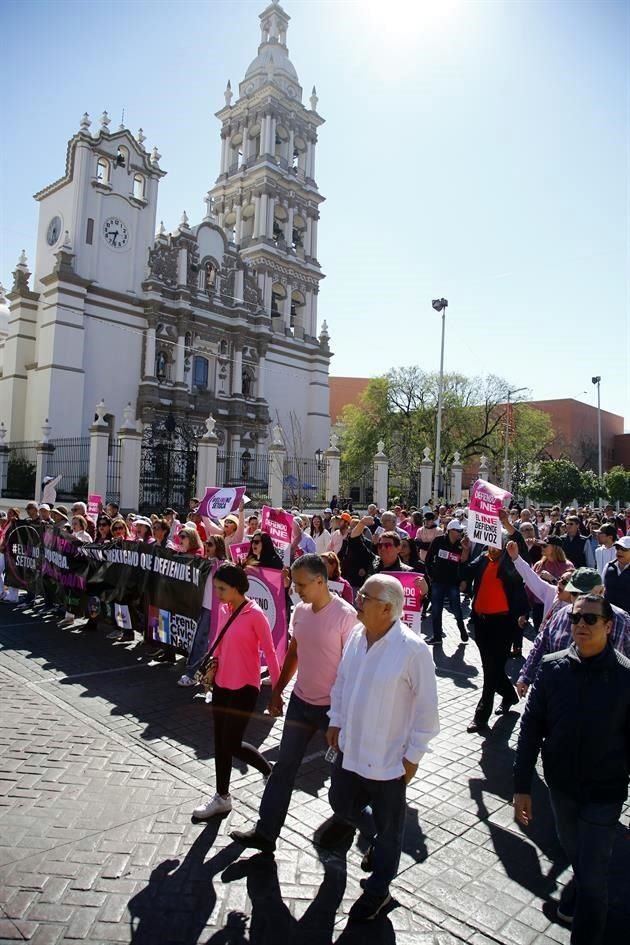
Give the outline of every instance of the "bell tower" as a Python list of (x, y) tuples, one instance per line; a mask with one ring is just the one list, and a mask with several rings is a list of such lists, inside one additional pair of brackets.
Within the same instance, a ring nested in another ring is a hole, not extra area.
[(317, 235), (320, 205), (323, 201), (315, 180), (315, 158), (319, 127), (324, 121), (317, 112), (318, 98), (314, 87), (307, 109), (302, 102), (303, 91), (288, 52), (287, 35), (290, 18), (275, 0), (260, 15), (260, 46), (239, 87), (239, 97), (234, 103), (230, 81), (225, 89), (225, 106), (216, 114), (221, 122), (221, 152), (220, 173), (214, 186), (208, 193), (208, 213), (215, 216), (230, 242), (240, 249), (241, 256), (255, 274), (262, 297), (265, 312), (271, 319), (273, 334), (317, 344), (317, 303), (320, 279), (324, 278), (317, 257)]

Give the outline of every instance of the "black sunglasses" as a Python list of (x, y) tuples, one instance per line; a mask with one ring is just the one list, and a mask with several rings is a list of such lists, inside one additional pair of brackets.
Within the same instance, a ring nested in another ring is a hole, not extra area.
[(587, 613), (583, 614), (575, 613), (571, 613), (569, 616), (570, 622), (574, 625), (576, 625), (583, 621), (589, 626), (593, 626), (601, 619), (605, 619), (603, 614), (599, 614)]

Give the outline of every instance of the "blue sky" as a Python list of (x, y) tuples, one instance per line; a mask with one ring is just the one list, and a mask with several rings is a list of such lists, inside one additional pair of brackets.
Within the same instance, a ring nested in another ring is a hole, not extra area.
[[(498, 373), (540, 398), (569, 396), (595, 403), (591, 375), (602, 375), (602, 407), (630, 418), (628, 145), (629, 141), (630, 6), (621, 0), (387, 0), (285, 0), (291, 20), (287, 42), (307, 99), (315, 82), (325, 126), (321, 127), (316, 179), (324, 196), (318, 254), (327, 276), (320, 293), (320, 316), (328, 320), (333, 349), (332, 374), (364, 376), (414, 362), (429, 370), (439, 368), (439, 320), (429, 304), (436, 295), (449, 298), (445, 368), (471, 374)], [(63, 174), (66, 146), (86, 109), (95, 121), (105, 107), (117, 126), (123, 107), (131, 130), (143, 127), (149, 146), (158, 145), (168, 175), (161, 184), (158, 218), (174, 229), (184, 208), (194, 223), (204, 214), (203, 196), (217, 176), (220, 150), (218, 111), (228, 77), (236, 88), (257, 48), (263, 0), (138, 0), (118, 3), (9, 1), (3, 5), (2, 126), (5, 145), (0, 156), (0, 278), (7, 289), (21, 248), (33, 264), (37, 209), (31, 195)]]

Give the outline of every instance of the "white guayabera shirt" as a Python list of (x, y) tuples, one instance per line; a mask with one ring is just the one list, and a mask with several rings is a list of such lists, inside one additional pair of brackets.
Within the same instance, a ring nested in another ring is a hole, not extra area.
[(372, 780), (392, 780), (404, 774), (403, 758), (416, 765), (428, 748), (430, 740), (439, 733), (438, 701), (434, 663), (430, 648), (410, 629), (398, 619), (388, 632), (368, 649), (365, 628), (356, 629), (347, 643), (331, 694), (330, 725), (340, 728), (339, 746), (343, 754), (343, 768)]

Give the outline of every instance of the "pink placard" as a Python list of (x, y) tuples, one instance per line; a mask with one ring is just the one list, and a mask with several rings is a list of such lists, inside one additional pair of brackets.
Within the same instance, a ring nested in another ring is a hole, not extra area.
[(381, 572), (395, 578), (402, 584), (405, 598), (401, 620), (407, 624), (410, 628), (419, 633), (421, 629), (421, 616), (422, 594), (416, 583), (420, 575), (414, 572), (393, 571), (395, 572)]
[(198, 513), (203, 516), (216, 519), (220, 519), (232, 512), (237, 510), (245, 492), (245, 487), (227, 487), (223, 488), (215, 487), (206, 487), (205, 493), (198, 508)]
[(102, 496), (97, 494), (88, 495), (87, 512), (87, 517), (92, 520), (95, 524), (103, 506)]
[(291, 544), (293, 535), (293, 516), (284, 510), (263, 506), (261, 514), (261, 530), (268, 533), (274, 539), (283, 542)]
[(471, 493), (469, 505), (469, 509), (474, 512), (479, 512), (486, 515), (497, 516), (499, 511), (511, 500), (512, 494), (489, 482), (479, 479), (474, 484)]
[(246, 542), (232, 543), (229, 547), (229, 554), (233, 562), (242, 566), (244, 563), (250, 552), (250, 541), (244, 541)]

